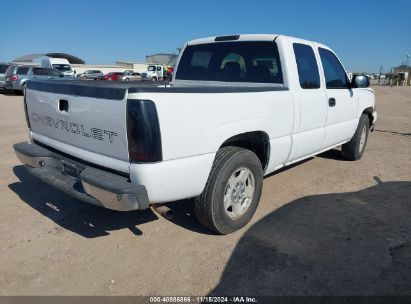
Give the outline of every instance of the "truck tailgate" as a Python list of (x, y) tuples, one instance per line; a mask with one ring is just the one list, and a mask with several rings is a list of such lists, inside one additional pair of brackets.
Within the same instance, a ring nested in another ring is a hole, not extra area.
[[(65, 81), (67, 82), (28, 82), (25, 97), (28, 117), (33, 137), (41, 142), (41, 138), (51, 139), (54, 144), (53, 148), (59, 149), (58, 143), (65, 147), (70, 146), (74, 149), (72, 155), (81, 158), (81, 151), (93, 152), (95, 154), (122, 161), (129, 162), (126, 123), (126, 88), (115, 87), (90, 86), (76, 82)], [(94, 161), (98, 164), (98, 158)]]

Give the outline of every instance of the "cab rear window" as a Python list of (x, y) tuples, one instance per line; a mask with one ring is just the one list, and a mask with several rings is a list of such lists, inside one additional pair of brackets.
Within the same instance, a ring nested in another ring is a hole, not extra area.
[(187, 46), (184, 51), (179, 63), (176, 75), (176, 80), (196, 80), (209, 81), (232, 82), (267, 83), (283, 84), (283, 78), (277, 44), (271, 41), (237, 41), (235, 42), (224, 42), (205, 44)]

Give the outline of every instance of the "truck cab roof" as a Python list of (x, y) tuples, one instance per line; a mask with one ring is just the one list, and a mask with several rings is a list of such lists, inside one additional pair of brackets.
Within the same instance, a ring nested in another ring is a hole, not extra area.
[(257, 41), (255, 40), (262, 41), (272, 41), (278, 37), (278, 35), (274, 34), (244, 34), (238, 35), (240, 34), (234, 34), (236, 35), (216, 36), (215, 36), (203, 38), (192, 40), (187, 43), (187, 45), (193, 45), (200, 44), (217, 42), (226, 41)]
[(209, 43), (229, 41), (274, 41), (278, 38), (281, 37), (288, 38), (286, 37), (297, 39), (301, 41), (310, 42), (314, 42), (318, 44), (318, 45), (325, 46), (321, 44), (314, 41), (307, 40), (295, 37), (283, 35), (275, 34), (232, 34), (234, 35), (214, 36), (208, 37), (192, 40), (186, 43), (188, 45), (192, 45)]

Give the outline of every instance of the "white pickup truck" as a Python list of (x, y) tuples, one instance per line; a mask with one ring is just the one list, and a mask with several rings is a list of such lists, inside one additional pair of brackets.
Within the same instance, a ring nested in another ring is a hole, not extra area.
[(211, 37), (188, 42), (181, 53), (172, 82), (168, 85), (131, 83), (67, 81), (63, 82), (34, 81), (27, 84), (25, 99), (25, 107), (31, 142), (14, 145), (16, 154), (30, 172), (44, 181), (85, 202), (116, 210), (145, 209), (152, 205), (194, 197), (195, 215), (203, 225), (219, 233), (226, 234), (241, 228), (251, 219), (259, 203), (264, 176), (283, 167), (340, 145), (344, 159), (357, 160), (363, 155), (368, 135), (376, 121), (375, 96), (366, 76), (356, 75), (350, 80), (335, 53), (326, 45), (286, 36), (265, 34)]

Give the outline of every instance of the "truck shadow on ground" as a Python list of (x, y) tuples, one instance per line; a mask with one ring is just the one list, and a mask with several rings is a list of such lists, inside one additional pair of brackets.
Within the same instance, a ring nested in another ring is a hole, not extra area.
[(329, 150), (317, 155), (316, 156), (316, 157), (333, 160), (345, 161), (346, 160), (342, 157), (341, 150), (336, 148), (335, 148), (330, 150)]
[(27, 204), (62, 227), (87, 238), (93, 238), (108, 235), (110, 231), (128, 228), (134, 235), (141, 235), (144, 233), (137, 226), (159, 219), (151, 210), (141, 211), (119, 212), (87, 204), (75, 199), (36, 178), (29, 174), (23, 166), (17, 166), (13, 168), (14, 174), (21, 180), (8, 186), (14, 192)]
[(411, 136), (411, 133), (402, 132), (394, 131), (386, 130), (382, 130), (376, 129), (375, 132), (389, 133), (391, 134), (398, 135), (407, 136)]
[(273, 295), (287, 296), (292, 295), (338, 296), (345, 295), (411, 295), (411, 182), (381, 182), (377, 185), (357, 192), (309, 196), (295, 200), (273, 212), (252, 226), (239, 241), (226, 266), (220, 282), (209, 295), (252, 295), (256, 296)]

